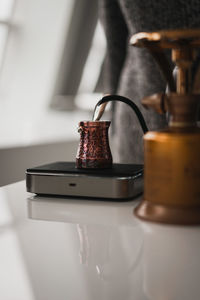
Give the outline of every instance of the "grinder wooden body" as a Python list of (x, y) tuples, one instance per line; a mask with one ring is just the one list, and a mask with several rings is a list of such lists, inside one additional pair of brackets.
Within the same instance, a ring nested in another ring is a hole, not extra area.
[(140, 218), (158, 222), (173, 224), (195, 224), (200, 223), (200, 129), (192, 132), (171, 132), (171, 130), (167, 130), (159, 132), (150, 132), (145, 135), (144, 140), (144, 157), (145, 161), (144, 182), (144, 200), (136, 209), (136, 213)]

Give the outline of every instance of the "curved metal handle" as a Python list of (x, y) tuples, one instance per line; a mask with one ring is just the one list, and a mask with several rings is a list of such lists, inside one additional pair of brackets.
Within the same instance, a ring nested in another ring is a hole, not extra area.
[[(146, 133), (148, 130), (148, 128), (145, 121), (143, 116), (140, 110), (136, 104), (129, 99), (123, 96), (117, 95), (106, 95), (108, 96), (104, 96), (100, 101), (99, 100), (95, 107), (93, 117), (94, 119), (96, 109), (101, 105), (108, 102), (115, 101), (119, 101), (125, 103), (131, 107), (135, 113), (138, 119), (139, 123), (141, 126), (144, 133)], [(104, 108), (105, 110), (105, 107)]]

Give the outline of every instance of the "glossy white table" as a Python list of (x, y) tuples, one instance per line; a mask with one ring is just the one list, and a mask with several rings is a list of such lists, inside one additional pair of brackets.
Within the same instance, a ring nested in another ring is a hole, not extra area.
[(36, 198), (25, 192), (25, 182), (20, 182), (0, 189), (0, 299), (5, 300), (127, 300), (144, 300), (148, 299), (157, 300), (200, 300), (200, 227), (183, 227), (158, 225), (139, 221), (133, 216), (133, 209), (138, 200), (124, 203), (103, 202), (54, 198)]

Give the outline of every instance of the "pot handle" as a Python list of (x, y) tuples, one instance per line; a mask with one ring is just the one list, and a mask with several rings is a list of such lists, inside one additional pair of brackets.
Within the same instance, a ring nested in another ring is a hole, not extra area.
[(128, 98), (124, 97), (125, 96), (115, 95), (104, 95), (101, 100), (99, 100), (95, 107), (93, 117), (93, 119), (97, 108), (98, 107), (103, 104), (107, 102), (115, 101), (119, 101), (125, 103), (131, 107), (135, 113), (138, 119), (139, 123), (140, 124), (142, 129), (144, 133), (145, 134), (148, 130), (148, 128), (145, 121), (143, 116), (140, 110), (137, 105)]

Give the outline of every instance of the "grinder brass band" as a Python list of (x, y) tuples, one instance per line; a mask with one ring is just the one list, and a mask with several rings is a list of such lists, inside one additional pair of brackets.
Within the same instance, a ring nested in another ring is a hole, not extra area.
[[(131, 39), (131, 45), (147, 48), (156, 60), (160, 67), (168, 83), (170, 91), (168, 94), (158, 94), (143, 98), (142, 102), (146, 107), (150, 107), (160, 113), (168, 112), (170, 116), (169, 126), (165, 129), (158, 132), (149, 132), (144, 135), (144, 199), (135, 210), (135, 213), (139, 218), (150, 221), (172, 224), (200, 224), (200, 129), (197, 125), (197, 117), (198, 107), (200, 103), (200, 95), (195, 92), (199, 90), (200, 81), (198, 69), (192, 81), (191, 70), (196, 54), (196, 48), (200, 47), (200, 30), (194, 29), (188, 29), (186, 30), (173, 30), (150, 33), (141, 33), (134, 35)], [(164, 47), (172, 49), (172, 61), (177, 65), (177, 76), (176, 85), (173, 81), (172, 71), (163, 51)], [(164, 58), (164, 60), (160, 59), (160, 52)]]

